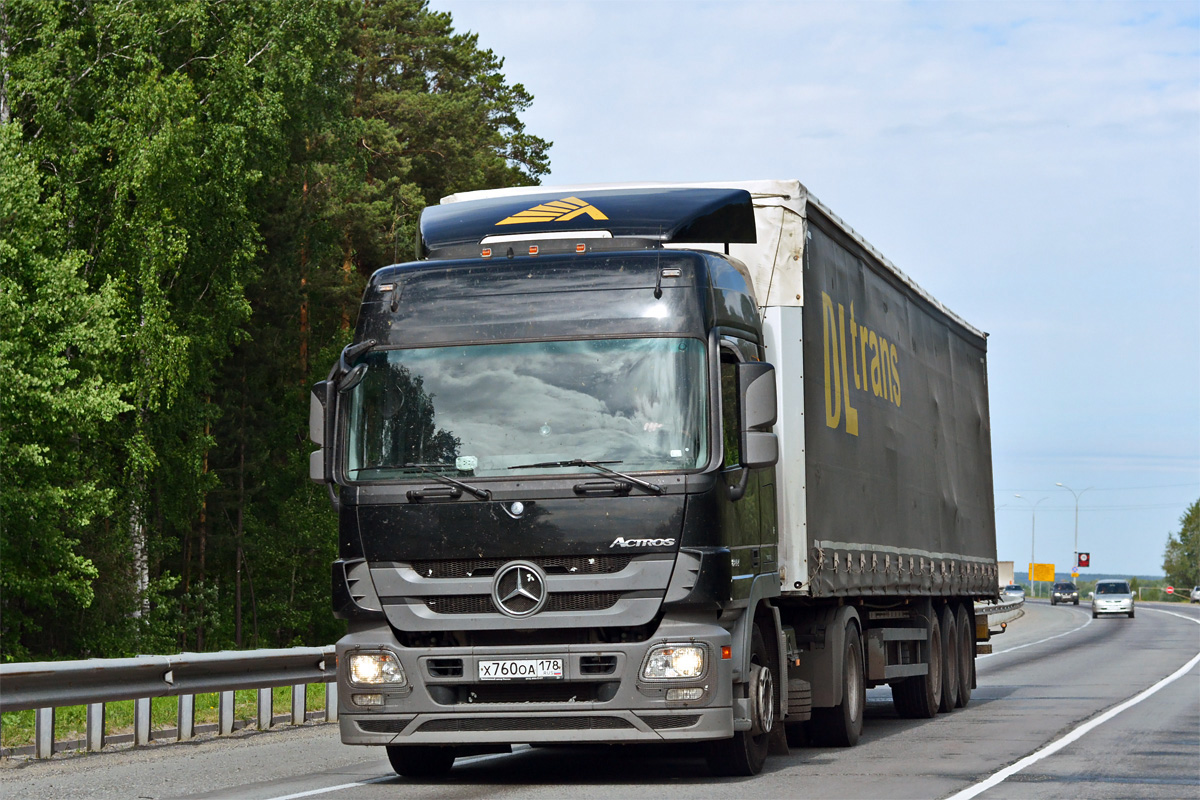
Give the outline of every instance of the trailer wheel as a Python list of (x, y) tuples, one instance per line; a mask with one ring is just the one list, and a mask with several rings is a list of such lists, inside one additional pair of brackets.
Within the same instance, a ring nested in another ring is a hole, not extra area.
[(929, 657), (927, 674), (908, 678), (892, 684), (894, 706), (899, 716), (906, 718), (932, 718), (937, 714), (941, 703), (943, 658), (941, 627), (937, 611), (930, 614), (927, 642)]
[(735, 732), (731, 738), (709, 743), (707, 761), (710, 771), (716, 776), (751, 776), (759, 773), (764, 765), (770, 744), (771, 730), (776, 720), (775, 679), (778, 669), (759, 627), (756, 624), (752, 634), (750, 691), (752, 700), (751, 711), (753, 726), (751, 730)]
[(455, 748), (447, 746), (416, 746), (390, 745), (386, 747), (388, 758), (395, 772), (401, 776), (415, 778), (427, 778), (443, 776), (450, 771), (456, 757)]
[(942, 690), (939, 711), (944, 713), (952, 711), (956, 706), (958, 698), (958, 688), (960, 671), (959, 656), (960, 643), (957, 631), (956, 614), (953, 606), (947, 603), (940, 612), (941, 624), (943, 664), (942, 671)]
[(850, 747), (856, 744), (861, 735), (865, 705), (865, 685), (863, 651), (858, 626), (848, 621), (845, 633), (845, 648), (842, 664), (842, 701), (838, 706), (812, 709), (812, 718), (807, 722), (808, 738), (813, 744), (824, 746)]
[(957, 613), (957, 625), (960, 644), (958, 665), (959, 673), (957, 707), (966, 707), (970, 701), (975, 681), (975, 631), (973, 609), (973, 604), (966, 602), (959, 606)]

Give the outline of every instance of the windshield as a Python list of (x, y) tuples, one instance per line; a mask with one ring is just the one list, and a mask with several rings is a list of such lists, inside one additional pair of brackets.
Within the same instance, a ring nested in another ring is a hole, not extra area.
[(489, 476), (582, 471), (578, 466), (508, 471), (509, 467), (552, 461), (584, 459), (603, 461), (624, 472), (698, 469), (707, 463), (708, 399), (704, 342), (688, 337), (520, 343), (372, 351), (359, 361), (368, 368), (361, 382), (349, 391), (345, 424), (348, 477), (354, 481), (396, 480), (419, 476), (426, 468), (443, 469), (453, 475)]
[(1131, 594), (1130, 590), (1127, 584), (1123, 582), (1116, 582), (1112, 583), (1098, 583), (1096, 590), (1097, 594)]
[(1074, 591), (1076, 588), (1074, 584), (1068, 583), (1059, 583), (1054, 586), (1054, 590), (1065, 591)]

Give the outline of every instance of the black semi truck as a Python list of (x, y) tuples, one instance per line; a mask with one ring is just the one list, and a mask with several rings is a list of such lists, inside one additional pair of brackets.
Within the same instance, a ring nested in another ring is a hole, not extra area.
[(340, 732), (345, 744), (384, 745), (398, 774), (427, 777), (450, 770), (456, 756), (507, 749), (514, 743), (694, 743), (716, 775), (755, 775), (769, 753), (801, 741), (850, 746), (860, 737), (867, 687), (889, 684), (900, 716), (930, 717), (966, 704), (972, 695), (976, 641), (987, 637), (986, 617), (975, 617), (974, 602), (998, 595), (985, 335), (943, 307), (794, 180), (694, 185), (632, 185), (494, 190), (450, 196), (421, 215), (418, 260), (377, 270), (365, 291), (354, 339), (311, 398), (312, 478), (326, 484), (339, 518), (339, 558), (333, 565), (334, 613), (349, 625), (337, 647)]

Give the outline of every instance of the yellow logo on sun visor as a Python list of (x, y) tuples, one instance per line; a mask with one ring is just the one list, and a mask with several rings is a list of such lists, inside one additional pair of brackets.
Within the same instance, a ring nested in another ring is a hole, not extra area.
[(594, 220), (608, 220), (607, 216), (590, 204), (576, 197), (570, 197), (539, 205), (506, 218), (496, 223), (497, 226), (522, 223), (565, 222), (585, 214), (589, 216)]

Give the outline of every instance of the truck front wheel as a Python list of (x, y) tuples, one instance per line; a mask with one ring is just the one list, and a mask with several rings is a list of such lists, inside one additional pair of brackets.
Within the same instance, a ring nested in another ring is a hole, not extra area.
[(845, 631), (845, 646), (842, 665), (842, 701), (838, 706), (812, 709), (812, 717), (807, 723), (808, 740), (817, 745), (847, 747), (854, 746), (861, 735), (865, 705), (865, 686), (863, 653), (861, 639), (857, 626), (854, 622), (848, 622)]
[(418, 746), (388, 745), (386, 748), (389, 760), (395, 772), (401, 776), (415, 778), (426, 778), (443, 776), (450, 771), (456, 757), (455, 748), (446, 746)]
[(776, 717), (776, 677), (779, 672), (757, 624), (752, 632), (750, 696), (752, 700), (750, 713), (754, 724), (751, 730), (735, 732), (732, 738), (713, 742), (709, 746), (707, 761), (710, 771), (717, 776), (750, 776), (760, 773), (767, 757), (771, 735), (770, 728), (774, 726)]

